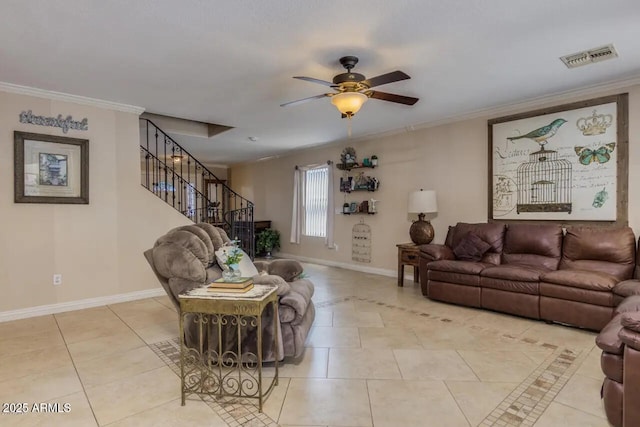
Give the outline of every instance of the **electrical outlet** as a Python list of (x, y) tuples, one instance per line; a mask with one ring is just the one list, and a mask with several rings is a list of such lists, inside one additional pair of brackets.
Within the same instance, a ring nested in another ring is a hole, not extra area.
[(334, 243), (334, 250), (337, 251), (339, 250), (339, 247), (337, 243)]
[(54, 274), (53, 277), (53, 285), (61, 285), (62, 283), (62, 275), (60, 274)]

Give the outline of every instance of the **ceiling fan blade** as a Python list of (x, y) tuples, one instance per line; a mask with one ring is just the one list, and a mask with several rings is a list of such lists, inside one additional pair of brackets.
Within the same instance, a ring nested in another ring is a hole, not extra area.
[(386, 74), (380, 75), (364, 81), (362, 83), (367, 85), (370, 88), (390, 83), (403, 80), (410, 79), (410, 76), (399, 70), (392, 72)]
[(294, 76), (293, 78), (319, 84), (330, 87), (337, 87), (337, 85), (336, 85), (331, 82), (314, 78), (301, 76)]
[(280, 105), (282, 107), (300, 104), (303, 103), (316, 99), (319, 99), (325, 97), (330, 96), (330, 94), (321, 94), (319, 95), (318, 95), (301, 99), (285, 103)]
[(420, 98), (416, 98), (400, 95), (388, 93), (376, 91), (369, 91), (368, 94), (370, 98), (378, 99), (407, 105), (414, 105)]

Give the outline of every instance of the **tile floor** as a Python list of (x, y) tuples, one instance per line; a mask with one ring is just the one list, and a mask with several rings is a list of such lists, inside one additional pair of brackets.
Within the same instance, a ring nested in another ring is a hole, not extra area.
[[(15, 410), (27, 404), (27, 414), (0, 414), (1, 426), (256, 426), (260, 425), (303, 426), (512, 426), (607, 426), (599, 395), (602, 378), (594, 333), (557, 325), (429, 301), (409, 279), (401, 289), (392, 278), (315, 265), (306, 265), (307, 273), (316, 286), (314, 298), (318, 313), (302, 360), (282, 366), (280, 383), (268, 399), (261, 419), (244, 407), (222, 407), (208, 399), (191, 398), (185, 407), (180, 406), (180, 382), (173, 365), (159, 356), (157, 343), (169, 342), (178, 336), (178, 320), (174, 308), (166, 297), (148, 299), (50, 316), (0, 323), (0, 400)], [(33, 403), (50, 403), (48, 412), (34, 412)]]

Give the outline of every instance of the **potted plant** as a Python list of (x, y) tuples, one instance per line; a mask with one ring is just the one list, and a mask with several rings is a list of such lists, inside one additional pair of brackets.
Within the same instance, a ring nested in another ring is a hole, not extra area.
[(272, 258), (271, 252), (280, 248), (280, 235), (278, 231), (270, 228), (264, 230), (258, 234), (257, 244), (257, 248), (256, 248), (259, 253), (266, 253), (266, 258)]

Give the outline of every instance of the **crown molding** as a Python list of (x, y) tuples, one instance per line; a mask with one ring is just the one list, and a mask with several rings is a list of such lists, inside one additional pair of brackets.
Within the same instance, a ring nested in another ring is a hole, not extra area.
[(64, 93), (8, 83), (4, 82), (0, 82), (0, 91), (17, 94), (68, 102), (95, 107), (135, 114), (140, 115), (145, 111), (145, 108), (141, 107), (92, 98)]
[(560, 103), (572, 102), (576, 98), (599, 95), (604, 92), (609, 92), (627, 88), (636, 85), (640, 85), (640, 76), (634, 76), (634, 77), (603, 83), (543, 96), (528, 99), (523, 101), (496, 106), (461, 114), (430, 122), (428, 122), (396, 130), (394, 133), (409, 131), (433, 127), (460, 121), (511, 114), (531, 109), (538, 108), (543, 104)]
[(611, 92), (640, 84), (640, 76), (633, 77), (602, 83), (543, 96), (532, 98), (522, 101), (484, 108), (414, 125), (409, 125), (402, 128), (393, 129), (385, 132), (365, 134), (351, 139), (341, 139), (328, 144), (320, 144), (304, 148), (309, 150), (334, 144), (339, 145), (347, 143), (351, 144), (384, 138), (400, 134), (449, 124), (474, 119), (498, 117), (504, 115), (512, 114), (537, 108), (544, 104), (561, 103), (571, 102), (577, 98), (594, 96), (606, 92)]

